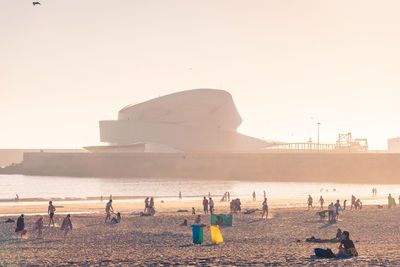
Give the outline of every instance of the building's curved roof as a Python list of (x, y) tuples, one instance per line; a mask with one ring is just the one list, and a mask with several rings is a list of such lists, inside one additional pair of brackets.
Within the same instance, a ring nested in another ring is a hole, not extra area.
[(193, 89), (167, 95), (137, 104), (129, 105), (119, 111), (118, 120), (125, 120), (145, 122), (173, 124), (185, 125), (197, 127), (218, 128), (228, 130), (236, 130), (241, 123), (242, 120), (237, 110), (230, 93), (224, 90), (212, 89)]

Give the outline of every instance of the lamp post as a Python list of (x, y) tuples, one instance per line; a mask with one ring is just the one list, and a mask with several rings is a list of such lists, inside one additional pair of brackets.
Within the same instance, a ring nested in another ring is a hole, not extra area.
[(319, 142), (320, 138), (319, 140), (320, 136), (320, 124), (322, 123), (318, 122), (317, 123), (317, 140), (318, 148), (319, 150), (319, 146), (320, 140)]

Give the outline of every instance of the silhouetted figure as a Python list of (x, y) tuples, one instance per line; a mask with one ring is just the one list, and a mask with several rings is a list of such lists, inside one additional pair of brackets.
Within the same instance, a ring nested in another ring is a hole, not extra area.
[(353, 194), (351, 197), (351, 210), (353, 209), (353, 205), (355, 208), (356, 198)]
[(319, 201), (320, 205), (320, 209), (323, 210), (324, 200), (321, 194)]
[(252, 194), (253, 200), (254, 201), (256, 201), (256, 194), (254, 190)]
[(262, 205), (263, 214), (262, 212), (262, 217), (263, 219), (265, 213), (266, 217), (267, 220), (268, 216), (268, 209), (267, 198), (264, 198), (264, 203), (263, 201)]
[(24, 214), (21, 214), (18, 218), (17, 220), (15, 232), (18, 236), (19, 233), (21, 237), (21, 239), (25, 229), (24, 226), (25, 226), (24, 223)]
[(309, 207), (313, 208), (313, 204), (312, 206), (313, 202), (313, 197), (312, 199), (311, 195), (309, 195), (308, 200), (308, 210), (311, 208)]
[(54, 228), (55, 225), (54, 220), (54, 216), (56, 209), (54, 205), (53, 206), (52, 201), (49, 201), (48, 211), (49, 217), (49, 222), (48, 227), (49, 225), (49, 228), (52, 223)]

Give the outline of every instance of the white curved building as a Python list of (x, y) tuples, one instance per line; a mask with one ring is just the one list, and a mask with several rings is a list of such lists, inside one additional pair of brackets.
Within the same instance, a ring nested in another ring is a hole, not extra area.
[(118, 114), (118, 120), (108, 121), (99, 121), (101, 142), (106, 142), (113, 147), (119, 149), (124, 147), (128, 148), (141, 147), (143, 151), (165, 152), (180, 151), (246, 151), (262, 149), (273, 144), (262, 140), (244, 135), (236, 132), (242, 121), (231, 96), (227, 91), (212, 89), (194, 89), (171, 94), (153, 99), (145, 102), (124, 107)]

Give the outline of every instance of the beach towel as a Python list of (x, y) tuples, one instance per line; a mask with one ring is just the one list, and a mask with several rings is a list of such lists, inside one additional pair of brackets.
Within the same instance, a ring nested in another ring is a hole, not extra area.
[(217, 244), (223, 242), (223, 239), (218, 225), (212, 225), (211, 227), (210, 225), (211, 234), (212, 244)]
[(193, 236), (193, 243), (196, 244), (202, 244), (203, 240), (203, 230), (201, 226), (202, 225), (191, 225)]
[(223, 226), (232, 226), (232, 214), (212, 214), (211, 217), (211, 225), (215, 225), (217, 221), (217, 216), (221, 217), (223, 222)]

